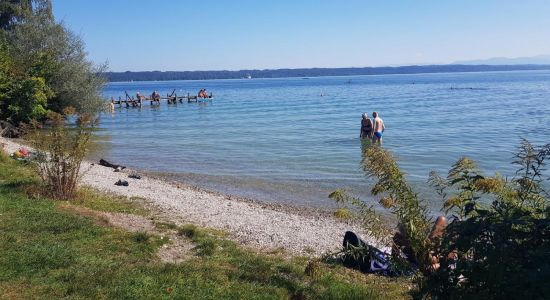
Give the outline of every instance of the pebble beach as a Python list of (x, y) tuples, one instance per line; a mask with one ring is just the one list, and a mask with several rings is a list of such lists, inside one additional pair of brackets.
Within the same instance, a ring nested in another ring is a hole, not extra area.
[[(113, 168), (104, 167), (92, 162), (86, 161), (82, 165), (83, 175), (80, 184), (104, 192), (128, 197), (141, 199), (164, 217), (178, 224), (189, 224), (221, 230), (228, 233), (230, 238), (242, 245), (264, 251), (283, 249), (293, 255), (319, 256), (340, 249), (344, 233), (348, 230), (362, 232), (356, 225), (346, 223), (333, 217), (329, 213), (313, 210), (299, 209), (288, 206), (276, 206), (207, 191), (195, 187), (178, 184), (157, 178), (142, 175), (140, 180), (127, 177), (136, 171), (126, 169), (121, 172), (115, 172)], [(23, 145), (10, 139), (1, 138), (0, 141), (6, 153), (11, 154)], [(113, 184), (119, 180), (128, 180), (129, 186), (118, 186)]]

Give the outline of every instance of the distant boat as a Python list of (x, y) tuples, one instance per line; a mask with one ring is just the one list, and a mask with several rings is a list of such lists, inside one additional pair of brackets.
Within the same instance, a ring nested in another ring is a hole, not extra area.
[(252, 76), (249, 74), (248, 73), (245, 77), (245, 79), (252, 79)]

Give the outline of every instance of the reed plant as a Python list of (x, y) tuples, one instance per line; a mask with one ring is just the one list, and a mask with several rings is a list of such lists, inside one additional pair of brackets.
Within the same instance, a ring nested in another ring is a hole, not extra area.
[[(430, 219), (425, 205), (405, 179), (405, 175), (399, 168), (395, 159), (391, 153), (378, 146), (368, 146), (363, 148), (362, 168), (368, 178), (372, 178), (376, 180), (371, 190), (372, 195), (380, 196), (379, 205), (388, 210), (396, 217), (401, 233), (412, 249), (413, 259), (418, 262), (421, 269), (428, 269), (430, 264), (429, 255), (431, 243), (428, 237), (430, 232)], [(386, 223), (374, 205), (362, 201), (343, 190), (337, 190), (328, 196), (345, 207), (349, 206), (355, 220), (359, 221), (372, 237), (381, 245), (399, 251), (399, 246), (394, 244), (393, 235), (394, 229)], [(394, 265), (402, 265), (398, 254), (393, 256), (400, 261)]]

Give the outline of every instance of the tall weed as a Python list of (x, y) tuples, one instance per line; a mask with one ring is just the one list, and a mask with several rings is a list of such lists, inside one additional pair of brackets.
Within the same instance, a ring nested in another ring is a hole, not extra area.
[[(94, 129), (97, 126), (98, 120), (95, 116), (88, 114), (84, 114), (74, 115), (74, 109), (66, 108), (62, 114), (52, 112), (48, 113), (48, 119), (47, 128), (42, 128), (41, 124), (35, 123), (31, 124), (28, 128), (26, 137), (36, 152), (36, 161), (40, 175), (53, 198), (67, 200), (74, 198), (77, 190), (77, 185), (80, 179), (82, 162), (89, 150)], [(70, 118), (74, 119), (74, 126), (70, 126), (68, 122)]]

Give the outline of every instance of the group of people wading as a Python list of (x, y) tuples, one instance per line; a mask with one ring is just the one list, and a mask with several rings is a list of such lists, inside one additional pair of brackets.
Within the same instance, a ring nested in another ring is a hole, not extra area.
[(363, 113), (361, 122), (361, 126), (360, 137), (363, 139), (370, 139), (374, 143), (382, 144), (382, 136), (385, 129), (384, 123), (377, 112), (373, 112), (372, 115), (373, 119), (370, 119), (368, 113)]

